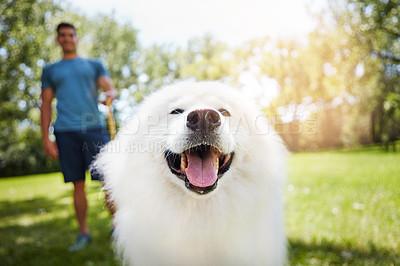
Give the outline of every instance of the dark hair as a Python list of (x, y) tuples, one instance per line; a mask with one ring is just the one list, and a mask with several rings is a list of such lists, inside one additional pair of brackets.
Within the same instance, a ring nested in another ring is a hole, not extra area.
[(58, 25), (56, 29), (58, 35), (59, 34), (59, 30), (62, 28), (72, 28), (75, 32), (76, 34), (76, 30), (75, 28), (72, 24), (64, 22), (62, 22), (59, 24)]

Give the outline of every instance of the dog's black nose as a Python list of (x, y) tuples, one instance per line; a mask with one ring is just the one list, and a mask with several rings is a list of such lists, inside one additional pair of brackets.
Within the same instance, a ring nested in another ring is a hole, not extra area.
[(221, 120), (219, 115), (216, 111), (209, 109), (198, 109), (200, 110), (195, 110), (189, 113), (187, 117), (187, 121), (186, 124), (189, 129), (196, 131), (204, 131), (213, 130), (217, 128), (221, 125)]

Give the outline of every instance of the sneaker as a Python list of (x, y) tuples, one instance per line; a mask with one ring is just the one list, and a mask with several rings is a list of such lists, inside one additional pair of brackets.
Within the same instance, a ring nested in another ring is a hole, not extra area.
[(69, 251), (71, 252), (75, 251), (80, 250), (86, 246), (88, 245), (91, 240), (91, 235), (89, 234), (82, 234), (82, 233), (78, 235), (76, 243), (68, 248)]

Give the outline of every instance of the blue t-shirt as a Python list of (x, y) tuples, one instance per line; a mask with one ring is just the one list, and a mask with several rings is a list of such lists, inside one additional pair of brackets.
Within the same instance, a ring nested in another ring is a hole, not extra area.
[(99, 77), (108, 75), (102, 64), (96, 60), (86, 59), (79, 57), (74, 59), (64, 59), (44, 67), (41, 80), (42, 84), (42, 90), (49, 88), (53, 89), (57, 102), (57, 118), (54, 127), (56, 131), (79, 131), (94, 128), (104, 127), (105, 123), (98, 109), (97, 101), (98, 95), (98, 86), (97, 81)]

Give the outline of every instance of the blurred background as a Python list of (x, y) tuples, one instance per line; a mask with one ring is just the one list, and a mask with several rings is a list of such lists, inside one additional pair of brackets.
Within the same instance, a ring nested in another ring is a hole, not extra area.
[(40, 77), (44, 65), (61, 59), (61, 52), (55, 43), (55, 27), (59, 22), (66, 21), (75, 24), (80, 42), (78, 50), (81, 56), (100, 58), (107, 67), (119, 93), (119, 98), (114, 104), (115, 115), (120, 124), (135, 111), (135, 107), (147, 93), (178, 80), (219, 80), (242, 89), (257, 100), (291, 151), (305, 151), (379, 144), (389, 151), (395, 151), (400, 132), (400, 0), (353, 0), (319, 1), (305, 0), (263, 1), (259, 0), (217, 1), (155, 1), (78, 1), (0, 0), (0, 177), (58, 171), (57, 162), (47, 159), (42, 149), (40, 126)]
[[(87, 193), (90, 204), (88, 221), (92, 229), (93, 243), (81, 252), (71, 254), (65, 251), (75, 238), (76, 224), (72, 201), (72, 186), (64, 185), (57, 161), (46, 158), (43, 151), (40, 128), (40, 76), (45, 65), (61, 59), (61, 50), (56, 45), (56, 25), (63, 21), (75, 24), (80, 42), (78, 51), (81, 56), (99, 58), (109, 70), (120, 97), (112, 103), (118, 127), (133, 113), (146, 94), (179, 80), (219, 80), (242, 90), (256, 101), (293, 153), (288, 159), (288, 178), (284, 190), (286, 225), (290, 265), (400, 265), (400, 178), (400, 140), (400, 0), (145, 0), (72, 0), (0, 0), (0, 178), (0, 265), (122, 265), (113, 252), (110, 235), (111, 221), (103, 200), (101, 184), (87, 180)], [(107, 109), (102, 105), (98, 105), (106, 117)]]

